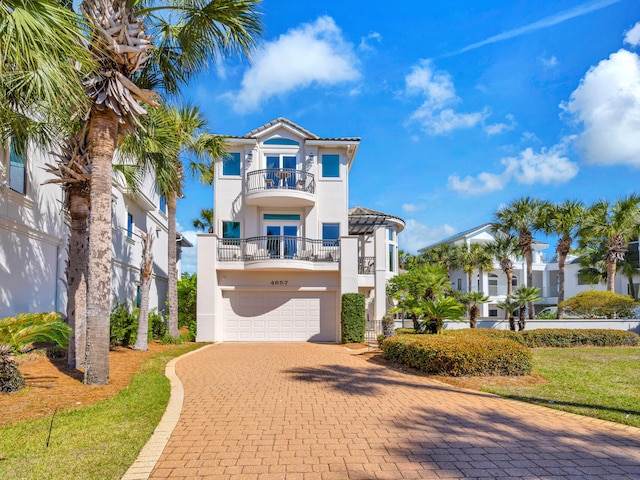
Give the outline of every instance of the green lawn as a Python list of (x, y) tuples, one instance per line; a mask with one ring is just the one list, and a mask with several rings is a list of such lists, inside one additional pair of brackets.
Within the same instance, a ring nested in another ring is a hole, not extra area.
[(533, 349), (534, 361), (534, 372), (539, 374), (547, 380), (547, 384), (528, 386), (484, 386), (483, 390), (504, 396), (545, 405), (554, 408), (588, 416), (640, 427), (640, 347), (588, 347), (586, 348), (547, 348)]
[(203, 344), (189, 344), (154, 355), (147, 361), (133, 378), (131, 385), (109, 399), (86, 407), (57, 414), (54, 419), (49, 446), (46, 446), (51, 420), (46, 418), (29, 421), (0, 428), (0, 479), (119, 479), (133, 462), (163, 415), (170, 395), (170, 384), (164, 373), (165, 364), (173, 358), (203, 346)]

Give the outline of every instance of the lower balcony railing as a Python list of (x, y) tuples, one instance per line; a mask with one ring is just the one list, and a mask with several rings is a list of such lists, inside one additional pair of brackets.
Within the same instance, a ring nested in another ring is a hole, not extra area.
[(358, 272), (359, 274), (370, 275), (375, 273), (375, 257), (359, 257)]
[(313, 262), (340, 262), (340, 248), (338, 240), (322, 240), (291, 236), (262, 236), (243, 239), (218, 239), (218, 261), (290, 260), (299, 260)]

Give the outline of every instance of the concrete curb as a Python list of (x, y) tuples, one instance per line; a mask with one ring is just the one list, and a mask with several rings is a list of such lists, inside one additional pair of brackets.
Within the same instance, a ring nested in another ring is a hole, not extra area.
[(176, 364), (182, 359), (215, 345), (211, 344), (177, 357), (168, 362), (165, 368), (165, 375), (170, 381), (171, 389), (170, 398), (165, 412), (158, 425), (154, 430), (152, 435), (142, 449), (134, 462), (129, 468), (122, 478), (122, 480), (144, 480), (148, 479), (163, 451), (173, 431), (179, 420), (183, 404), (184, 396), (184, 391), (183, 386), (175, 371)]

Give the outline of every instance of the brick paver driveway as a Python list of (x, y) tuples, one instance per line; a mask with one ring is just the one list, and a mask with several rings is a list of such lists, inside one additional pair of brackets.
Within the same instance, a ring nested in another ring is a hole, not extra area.
[(223, 344), (215, 345), (180, 361), (176, 370), (184, 385), (185, 395), (181, 418), (152, 474), (152, 478), (321, 479), (478, 478), (534, 478), (539, 479), (640, 478), (640, 431), (470, 391), (459, 390), (428, 379), (387, 369), (336, 345), (308, 344)]

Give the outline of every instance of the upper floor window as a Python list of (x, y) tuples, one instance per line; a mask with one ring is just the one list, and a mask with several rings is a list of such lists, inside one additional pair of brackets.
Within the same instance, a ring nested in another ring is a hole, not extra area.
[(393, 242), (394, 240), (394, 230), (390, 228), (388, 228), (388, 237), (389, 241)]
[(239, 244), (239, 240), (241, 237), (240, 226), (240, 222), (230, 221), (222, 221), (222, 233), (223, 239), (229, 239), (222, 242), (225, 244)]
[(224, 176), (240, 176), (241, 172), (240, 157), (240, 153), (232, 152), (227, 155), (223, 160), (223, 172), (222, 172)]
[(162, 195), (160, 195), (159, 200), (159, 210), (165, 213), (167, 212), (167, 205), (166, 198)]
[(340, 156), (336, 154), (326, 154), (322, 156), (322, 177), (327, 178), (338, 178), (340, 175)]
[(10, 162), (9, 183), (10, 189), (24, 195), (26, 194), (26, 163), (24, 154), (19, 154), (12, 142), (10, 149)]
[(128, 213), (127, 216), (127, 237), (131, 238), (133, 233), (133, 227), (134, 223), (133, 222), (133, 218), (132, 214)]
[(340, 233), (340, 223), (322, 223), (322, 241), (323, 246), (337, 246)]

